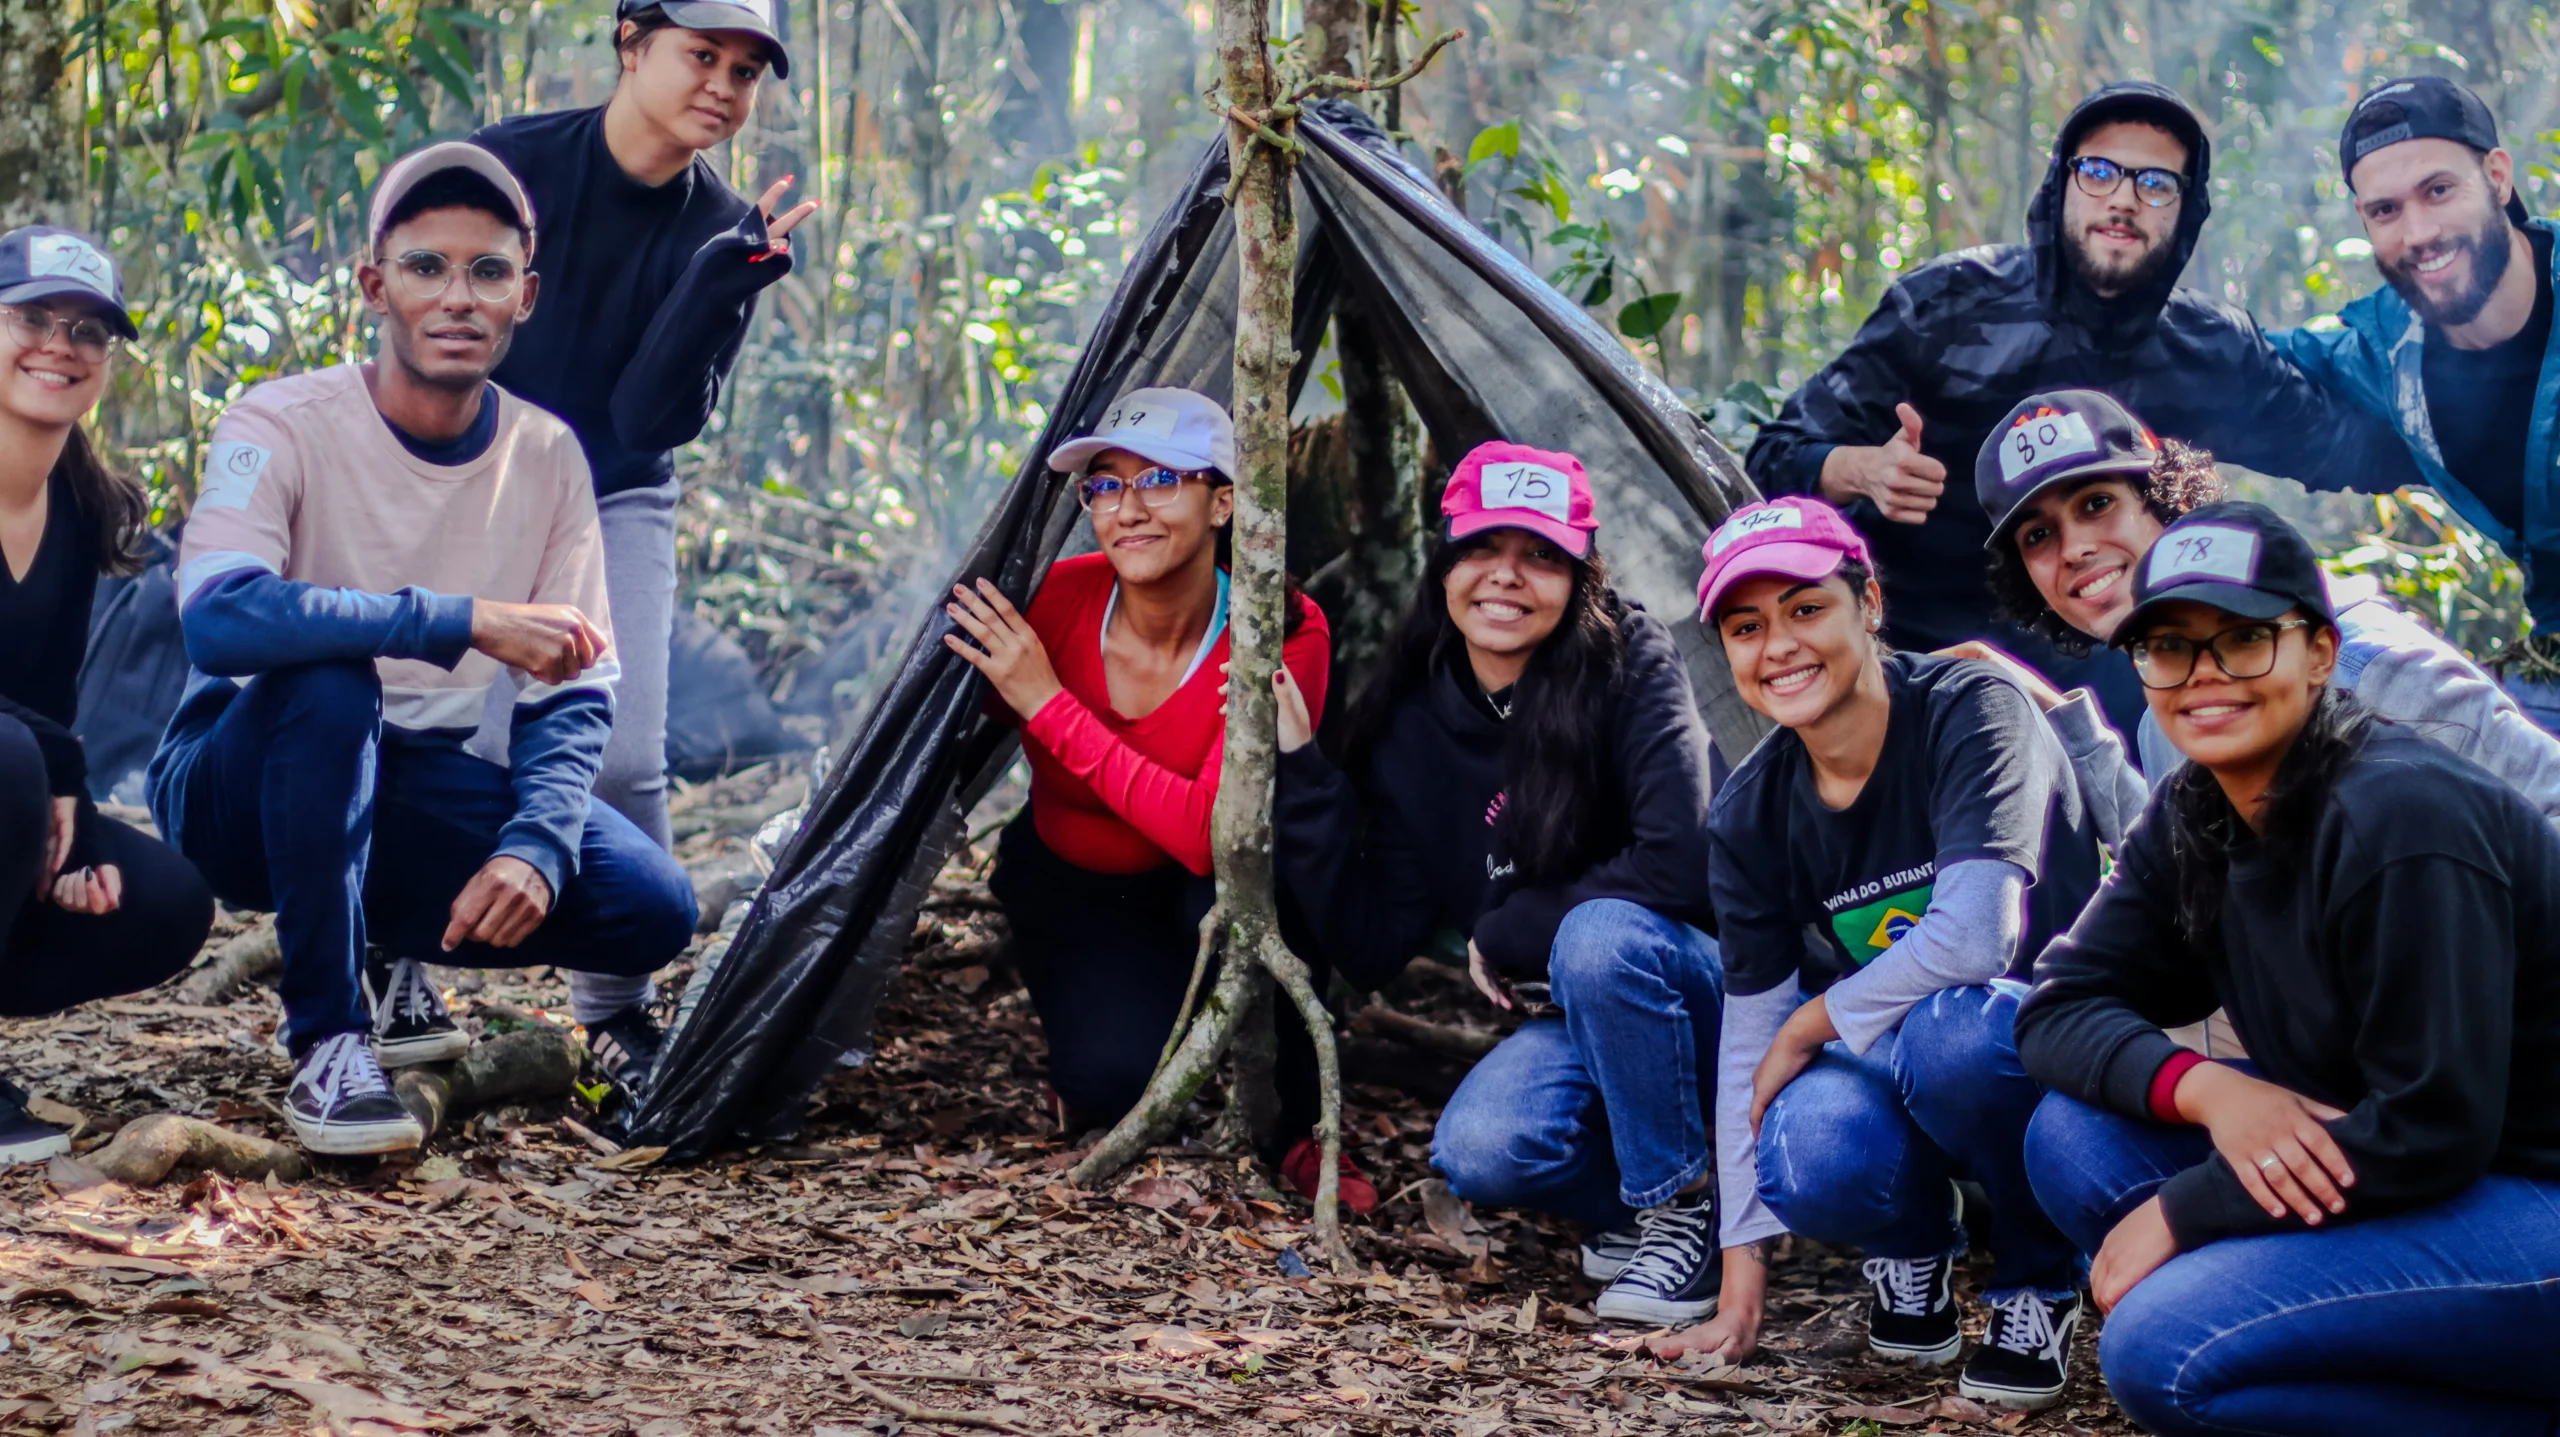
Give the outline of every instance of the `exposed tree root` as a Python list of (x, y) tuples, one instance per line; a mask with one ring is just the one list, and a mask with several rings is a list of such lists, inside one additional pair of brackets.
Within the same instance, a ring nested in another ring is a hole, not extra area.
[(580, 1045), (570, 1030), (548, 1025), (512, 1031), (477, 1043), (457, 1062), (401, 1069), (393, 1085), (399, 1099), (431, 1137), (457, 1115), (503, 1103), (564, 1097), (572, 1091), (580, 1063)]
[(79, 1159), (107, 1178), (135, 1187), (159, 1184), (174, 1171), (210, 1170), (234, 1179), (270, 1179), (296, 1182), (309, 1175), (308, 1163), (296, 1148), (231, 1130), (194, 1118), (159, 1112), (126, 1124), (107, 1145)]
[(1501, 1042), (1505, 1034), (1494, 1031), (1437, 1024), (1373, 1004), (1362, 1009), (1354, 1018), (1354, 1031), (1391, 1037), (1420, 1049), (1470, 1061), (1482, 1058)]
[(275, 926), (271, 918), (262, 918), (252, 927), (230, 938), (182, 981), (177, 990), (178, 1001), (192, 1005), (213, 1006), (223, 1004), (248, 985), (280, 972), (281, 958)]

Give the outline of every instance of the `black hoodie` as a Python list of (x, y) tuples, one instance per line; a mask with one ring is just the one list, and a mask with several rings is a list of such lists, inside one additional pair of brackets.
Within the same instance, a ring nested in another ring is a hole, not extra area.
[[(2390, 427), (2310, 381), (2272, 349), (2246, 311), (2178, 284), (2209, 213), (2210, 144), (2193, 112), (2172, 91), (2145, 82), (2106, 86), (2081, 104), (2063, 126), (2028, 217), (2028, 244), (1973, 247), (1929, 261), (1892, 285), (1848, 348), (1808, 380), (1761, 431), (1748, 456), (1748, 472), (1765, 494), (1815, 494), (1824, 460), (1837, 445), (1882, 445), (1898, 431), (1895, 404), (1908, 400), (1923, 416), (1922, 450), (1946, 466), (1949, 479), (1933, 513), (1918, 526), (1887, 520), (1863, 499), (1845, 511), (1874, 548), (1887, 598), (1888, 637), (1899, 647), (1926, 650), (1981, 636), (2041, 659), (2046, 649), (2015, 628), (1994, 625), (1983, 548), (1991, 528), (1971, 482), (1981, 445), (2016, 402), (2039, 390), (2082, 386), (2109, 392), (2161, 434), (2209, 448), (2221, 459), (2325, 489), (2384, 491), (2424, 482)], [(2194, 158), (2168, 260), (2135, 290), (2109, 300), (2088, 289), (2070, 267), (2061, 223), (2071, 155), (2087, 130), (2119, 118), (2151, 122), (2183, 138)]]

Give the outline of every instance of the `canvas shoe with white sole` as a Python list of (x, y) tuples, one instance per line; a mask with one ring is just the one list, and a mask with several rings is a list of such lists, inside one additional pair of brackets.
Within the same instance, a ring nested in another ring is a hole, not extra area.
[(460, 1059), (469, 1050), (471, 1039), (454, 1021), (441, 996), (428, 977), (423, 964), (411, 959), (390, 959), (379, 947), (369, 947), (362, 971), (364, 993), (373, 1015), (372, 1044), (380, 1063), (387, 1069)]
[(1868, 1344), (1877, 1355), (1926, 1367), (1936, 1367), (1953, 1360), (1962, 1349), (1960, 1314), (1952, 1290), (1958, 1254), (1918, 1259), (1871, 1258), (1865, 1261), (1862, 1271), (1873, 1291)]
[(417, 1149), (424, 1141), (423, 1127), (396, 1098), (363, 1030), (337, 1033), (314, 1044), (298, 1064), (285, 1107), (289, 1121), (302, 1145), (311, 1152), (332, 1155), (364, 1155)]
[(1621, 1226), (1595, 1231), (1580, 1244), (1580, 1261), (1582, 1274), (1589, 1280), (1605, 1284), (1615, 1281), (1634, 1258), (1642, 1242), (1642, 1231), (1631, 1222)]
[(2069, 1349), (2083, 1310), (2077, 1293), (2057, 1300), (2028, 1289), (1993, 1307), (1982, 1344), (1965, 1367), (1958, 1383), (1961, 1395), (1990, 1406), (2032, 1411), (2052, 1407), (2062, 1400), (2069, 1377)]
[(28, 1110), (29, 1094), (4, 1078), (0, 1078), (0, 1167), (43, 1161), (71, 1152), (70, 1134), (64, 1129), (35, 1117)]
[(1704, 1190), (1637, 1213), (1635, 1222), (1641, 1239), (1634, 1255), (1594, 1303), (1593, 1312), (1603, 1320), (1664, 1326), (1694, 1323), (1714, 1314), (1721, 1284), (1721, 1260), (1711, 1191)]

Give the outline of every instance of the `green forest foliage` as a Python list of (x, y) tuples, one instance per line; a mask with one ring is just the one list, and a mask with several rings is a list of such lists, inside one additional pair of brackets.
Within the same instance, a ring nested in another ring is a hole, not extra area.
[[(2188, 280), (2279, 326), (2317, 321), (2377, 282), (2335, 170), (2334, 136), (2349, 100), (2381, 75), (2425, 70), (2464, 78), (2497, 108), (2538, 212), (2560, 202), (2560, 102), (2549, 8), (2516, 0), (1772, 0), (1634, 5), (1608, 0), (1402, 0), (1407, 53), (1444, 28), (1471, 32), (1403, 94), (1400, 125), (1467, 211), (1615, 327), (1734, 443), (1852, 331), (1898, 272), (1952, 247), (2017, 239), (2057, 121), (2088, 88), (2127, 75), (2172, 83), (2202, 109), (2216, 140), (2213, 220)], [(826, 207), (796, 243), (796, 272), (770, 295), (714, 427), (685, 456), (684, 554), (694, 603), (750, 647), (795, 705), (820, 712), (857, 696), (1012, 472), (1136, 238), (1217, 131), (1205, 98), (1215, 70), (1202, 0), (806, 0), (790, 5), (795, 68), (720, 162), (742, 191), (787, 173)], [(88, 162), (77, 222), (106, 234), (125, 265), (146, 332), (102, 419), (111, 443), (180, 518), (209, 426), (243, 384), (362, 353), (368, 339), (352, 284), (363, 198), (387, 161), (414, 145), (529, 109), (601, 103), (613, 83), (606, 0), (62, 0), (76, 16), (66, 69)], [(2375, 569), (2478, 653), (2509, 640), (2519, 622), (2513, 569), (2424, 497), (2300, 505), (2349, 566)], [(805, 667), (841, 628), (855, 652)], [(1280, 33), (1301, 28), (1305, 0), (1280, 0)]]

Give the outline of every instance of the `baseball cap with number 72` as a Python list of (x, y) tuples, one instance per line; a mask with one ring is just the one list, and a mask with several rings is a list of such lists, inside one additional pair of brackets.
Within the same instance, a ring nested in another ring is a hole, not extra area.
[(1440, 505), (1452, 542), (1499, 528), (1518, 528), (1549, 540), (1577, 560), (1588, 558), (1598, 526), (1593, 490), (1581, 462), (1571, 455), (1504, 441), (1479, 444), (1460, 461), (1447, 484)]

